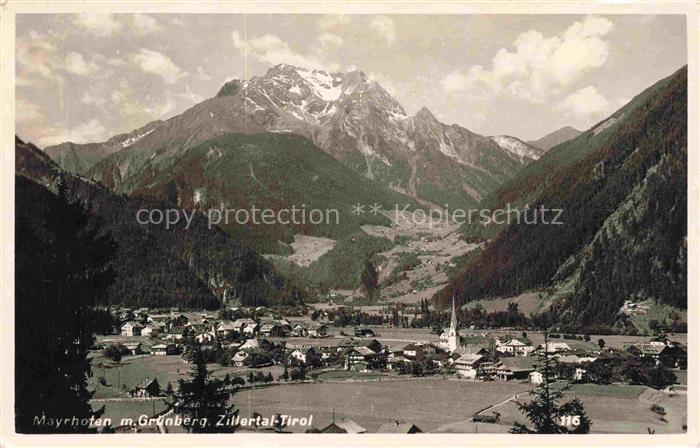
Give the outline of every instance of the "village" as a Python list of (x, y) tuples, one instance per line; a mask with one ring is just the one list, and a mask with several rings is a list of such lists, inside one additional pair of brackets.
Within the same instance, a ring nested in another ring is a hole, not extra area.
[[(454, 304), (449, 326), (438, 334), (431, 330), (366, 324), (338, 327), (327, 310), (315, 310), (311, 315), (284, 316), (266, 307), (239, 307), (222, 310), (217, 313), (192, 311), (113, 308), (114, 335), (100, 336), (94, 350), (93, 368), (96, 392), (94, 405), (105, 404), (108, 415), (126, 417), (125, 424), (113, 423), (118, 432), (165, 432), (178, 430), (160, 425), (145, 427), (130, 423), (129, 418), (138, 418), (137, 408), (154, 418), (169, 413), (164, 401), (188, 370), (188, 348), (196, 343), (206, 355), (213, 375), (228, 378), (235, 387), (249, 394), (243, 414), (249, 417), (272, 412), (291, 412), (288, 406), (264, 408), (262, 399), (258, 410), (253, 397), (276, 385), (290, 391), (297, 385), (344, 388), (355, 385), (357, 389), (379, 382), (394, 386), (414, 380), (434, 381), (430, 387), (449, 388), (456, 380), (483, 393), (491, 390), (496, 403), (502, 397), (511, 405), (527, 395), (527, 391), (542, 382), (544, 373), (537, 367), (540, 356), (545, 350), (557, 367), (549, 373), (552, 380), (599, 388), (655, 388), (673, 396), (683, 396), (687, 353), (684, 343), (676, 338), (660, 337), (633, 338), (631, 343), (618, 343), (620, 336), (552, 335), (545, 345), (541, 333), (499, 328), (491, 331), (460, 328)], [(375, 428), (366, 428), (344, 412), (341, 399), (332, 409), (330, 422), (317, 417), (310, 432), (418, 432), (432, 430), (420, 421), (407, 421), (405, 416), (399, 415)], [(462, 419), (466, 425), (491, 425), (495, 432), (504, 417), (486, 401), (471, 413), (466, 409)]]

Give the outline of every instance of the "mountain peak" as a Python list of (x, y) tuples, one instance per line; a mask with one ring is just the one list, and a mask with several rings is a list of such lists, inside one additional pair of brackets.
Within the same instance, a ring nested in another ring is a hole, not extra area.
[(264, 77), (271, 77), (276, 76), (282, 74), (294, 74), (301, 68), (299, 67), (283, 63), (272, 66), (269, 68)]
[(237, 94), (240, 90), (243, 85), (243, 81), (238, 79), (234, 79), (226, 82), (221, 88), (217, 94), (216, 97), (232, 96)]
[(527, 143), (547, 151), (553, 147), (576, 137), (582, 133), (582, 132), (570, 126), (564, 126), (536, 140), (528, 141)]
[(423, 106), (415, 115), (415, 118), (423, 120), (437, 121), (437, 119), (427, 107)]

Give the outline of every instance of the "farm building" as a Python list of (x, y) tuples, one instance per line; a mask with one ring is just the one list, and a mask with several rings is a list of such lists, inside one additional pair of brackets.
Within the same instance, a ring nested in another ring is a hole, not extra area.
[(365, 433), (368, 431), (366, 429), (355, 422), (351, 420), (341, 419), (341, 422), (333, 422), (324, 428), (319, 431), (322, 433), (339, 433), (358, 434)]
[(177, 347), (173, 344), (158, 344), (151, 347), (151, 354), (158, 356), (173, 355), (177, 354)]
[(356, 337), (360, 337), (364, 338), (369, 337), (373, 337), (375, 336), (375, 332), (370, 328), (365, 326), (359, 326), (354, 328), (354, 336)]
[(316, 338), (322, 338), (328, 336), (328, 329), (327, 325), (323, 324), (315, 324), (308, 328), (307, 333), (309, 337)]
[(533, 357), (503, 357), (496, 367), (496, 374), (498, 379), (506, 381), (510, 380), (527, 379), (530, 373), (534, 371), (537, 359)]
[(141, 385), (134, 387), (129, 394), (133, 397), (143, 398), (159, 396), (161, 391), (160, 386), (156, 378), (150, 380), (146, 379)]
[(122, 345), (127, 349), (128, 349), (131, 355), (137, 355), (143, 353), (142, 346), (142, 344), (137, 342), (126, 342)]
[(502, 353), (507, 353), (512, 354), (515, 356), (527, 356), (536, 349), (528, 340), (516, 338), (512, 338), (504, 342), (499, 341), (501, 340), (496, 339), (496, 350)]
[(498, 413), (496, 413), (492, 415), (485, 415), (477, 414), (473, 415), (472, 420), (473, 422), (478, 423), (486, 423), (495, 424), (499, 422), (500, 416)]
[(386, 433), (407, 434), (422, 433), (423, 431), (414, 424), (407, 422), (401, 422), (397, 420), (393, 422), (387, 423), (380, 425), (376, 432), (379, 433)]

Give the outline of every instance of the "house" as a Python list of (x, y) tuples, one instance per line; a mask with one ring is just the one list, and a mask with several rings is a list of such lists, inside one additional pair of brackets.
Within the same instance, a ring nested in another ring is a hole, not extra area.
[(264, 335), (268, 337), (281, 337), (285, 335), (283, 327), (275, 323), (264, 323), (260, 329), (260, 332)]
[(557, 362), (564, 364), (579, 364), (583, 362), (582, 358), (577, 355), (571, 354), (569, 355), (565, 355), (556, 357)]
[(242, 333), (248, 336), (254, 336), (259, 330), (259, 324), (255, 323), (251, 323), (253, 324), (247, 324), (243, 329)]
[(173, 355), (177, 354), (177, 349), (175, 344), (158, 344), (151, 347), (151, 355), (163, 356), (168, 355)]
[(214, 342), (216, 338), (214, 334), (211, 332), (204, 332), (196, 335), (194, 338), (198, 343), (203, 344)]
[(538, 385), (543, 383), (544, 379), (544, 377), (542, 373), (538, 371), (534, 371), (529, 373), (529, 379), (532, 384)]
[(573, 377), (574, 381), (588, 381), (588, 373), (586, 369), (579, 367), (577, 367), (574, 372)]
[(308, 330), (308, 336), (314, 338), (323, 338), (328, 336), (328, 329), (327, 325), (323, 324), (315, 324), (311, 326), (310, 326)]
[(268, 340), (264, 338), (257, 339), (249, 339), (244, 342), (239, 348), (242, 350), (259, 349), (265, 351), (269, 351), (274, 348), (274, 344)]
[(285, 319), (283, 318), (281, 319), (280, 319), (275, 322), (281, 329), (285, 336), (291, 333), (292, 328), (291, 324)]
[(393, 422), (385, 423), (380, 425), (376, 432), (379, 433), (388, 433), (405, 434), (409, 434), (422, 433), (423, 431), (414, 424), (407, 422), (401, 422), (397, 420)]
[(473, 354), (464, 354), (453, 362), (453, 366), (460, 377), (471, 379), (477, 378), (478, 374), (478, 368), (482, 361), (486, 360), (485, 356)]
[(166, 314), (151, 314), (147, 317), (147, 321), (150, 323), (159, 323), (157, 322), (163, 323), (168, 320), (170, 319), (170, 315)]
[(176, 327), (183, 327), (189, 322), (189, 318), (185, 315), (184, 314), (180, 314), (171, 319), (170, 325), (171, 323), (171, 328)]
[(231, 360), (231, 363), (236, 367), (242, 367), (245, 365), (244, 362), (250, 355), (249, 351), (247, 350), (238, 350), (234, 355)]
[(121, 336), (135, 336), (140, 335), (141, 331), (144, 327), (142, 325), (132, 321), (130, 321), (121, 326)]
[(668, 345), (662, 344), (640, 343), (629, 346), (626, 351), (632, 354), (642, 357), (654, 359), (658, 363), (660, 363), (660, 359), (670, 352)]
[(486, 346), (482, 344), (464, 344), (460, 349), (455, 352), (458, 354), (465, 354), (465, 353), (481, 355), (490, 355), (490, 353)]
[(365, 433), (368, 431), (366, 429), (355, 422), (351, 420), (341, 419), (341, 422), (333, 422), (324, 428), (320, 430), (320, 433), (339, 433), (358, 434)]
[(304, 337), (308, 336), (308, 332), (307, 328), (300, 324), (296, 324), (292, 329), (292, 335), (296, 337)]
[(496, 374), (498, 379), (506, 381), (511, 380), (526, 379), (529, 377), (529, 373), (534, 371), (537, 360), (533, 357), (502, 357), (496, 367)]
[(348, 349), (355, 347), (366, 347), (377, 353), (382, 350), (382, 344), (375, 339), (354, 339), (344, 339), (339, 342), (337, 346), (338, 351), (345, 351)]
[(216, 328), (216, 332), (218, 335), (225, 336), (229, 334), (235, 333), (239, 330), (238, 329), (234, 323), (235, 322), (221, 322)]
[(137, 342), (124, 342), (123, 346), (128, 349), (131, 355), (136, 355), (141, 354), (143, 353), (142, 348), (142, 344)]
[(160, 396), (161, 390), (160, 385), (155, 377), (154, 379), (150, 380), (146, 379), (141, 385), (135, 387), (130, 391), (130, 395), (133, 397), (143, 398)]
[(147, 325), (140, 331), (141, 336), (149, 336), (158, 334), (162, 332), (162, 328), (158, 325), (152, 323)]
[(316, 347), (316, 348), (320, 354), (323, 361), (325, 361), (332, 357), (335, 354), (337, 354), (337, 348), (333, 345), (324, 345)]
[(403, 356), (409, 359), (416, 360), (421, 360), (428, 355), (432, 355), (436, 353), (436, 348), (432, 344), (419, 342), (420, 343), (410, 343), (403, 347)]
[(387, 360), (387, 368), (390, 370), (395, 370), (399, 369), (401, 365), (406, 364), (410, 364), (413, 362), (410, 360), (402, 356), (395, 356)]
[(424, 354), (426, 359), (430, 361), (432, 365), (442, 368), (446, 367), (453, 362), (449, 354), (443, 351), (438, 351), (440, 352), (430, 353)]
[(348, 349), (348, 350), (345, 354), (345, 370), (367, 371), (372, 369), (377, 358), (377, 353), (367, 347), (361, 346)]
[(298, 348), (293, 350), (289, 355), (289, 360), (294, 359), (302, 363), (307, 364), (309, 358), (315, 356), (321, 359), (321, 356), (317, 349), (313, 347), (306, 348)]
[(373, 337), (375, 336), (375, 332), (370, 328), (365, 326), (359, 326), (354, 328), (354, 336), (357, 337), (365, 338), (369, 337)]
[(187, 331), (185, 328), (181, 327), (173, 327), (165, 337), (166, 340), (173, 340), (178, 341), (183, 339), (185, 334)]
[(242, 332), (245, 327), (249, 325), (257, 325), (256, 321), (251, 318), (241, 318), (234, 321), (233, 325), (235, 330), (239, 332)]
[[(572, 351), (571, 346), (564, 342), (555, 342), (549, 341), (546, 346), (547, 353), (553, 353), (568, 352)], [(540, 344), (537, 348), (537, 350), (545, 350), (545, 344)]]
[(502, 353), (506, 353), (511, 354), (515, 356), (527, 356), (536, 349), (534, 347), (528, 340), (516, 338), (512, 338), (504, 342), (497, 339), (496, 342), (496, 350)]

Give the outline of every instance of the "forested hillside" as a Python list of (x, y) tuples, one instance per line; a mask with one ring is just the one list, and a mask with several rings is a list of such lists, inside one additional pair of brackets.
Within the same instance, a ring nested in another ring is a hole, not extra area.
[(38, 148), (16, 139), (16, 212), (18, 221), (49, 229), (62, 224), (51, 220), (50, 210), (46, 205), (55, 194), (59, 184), (63, 184), (69, 198), (82, 204), (90, 213), (104, 233), (109, 234), (116, 243), (113, 266), (116, 278), (103, 301), (107, 303), (134, 306), (180, 306), (190, 308), (216, 308), (227, 302), (236, 301), (249, 305), (267, 305), (298, 302), (301, 298), (299, 291), (285, 282), (269, 263), (249, 248), (215, 228), (209, 231), (205, 217), (197, 216), (188, 230), (183, 222), (167, 231), (164, 225), (141, 225), (135, 220), (138, 209), (166, 208), (166, 203), (157, 204), (117, 195), (98, 184), (65, 172), (48, 159)]
[[(452, 283), (464, 302), (479, 298), (513, 295), (531, 289), (551, 287), (561, 299), (554, 309), (561, 320), (581, 326), (595, 322), (614, 323), (618, 309), (626, 299), (651, 298), (659, 303), (687, 307), (686, 275), (687, 263), (686, 235), (687, 157), (687, 72), (684, 67), (671, 77), (661, 81), (607, 119), (572, 141), (558, 146), (539, 161), (526, 168), (519, 182), (499, 192), (496, 203), (529, 203), (531, 208), (562, 209), (561, 225), (509, 225), (488, 245), (480, 257), (456, 270)], [(574, 150), (573, 163), (556, 163)], [(446, 289), (437, 297), (445, 301), (450, 294)]]

